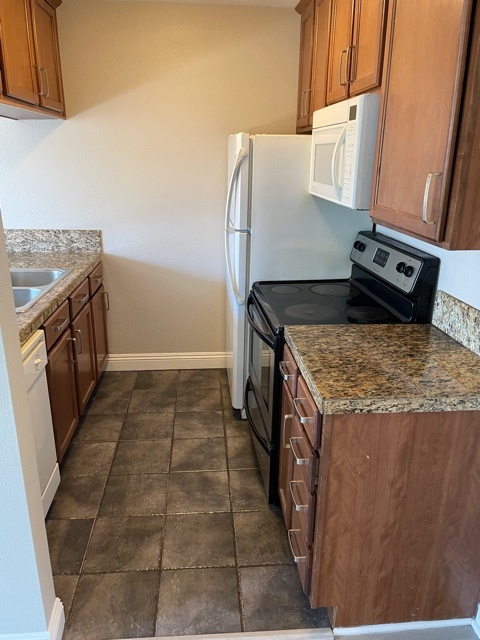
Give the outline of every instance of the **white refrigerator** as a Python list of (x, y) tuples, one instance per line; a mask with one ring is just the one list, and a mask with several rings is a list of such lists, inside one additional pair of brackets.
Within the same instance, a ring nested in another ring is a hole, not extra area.
[(350, 274), (350, 251), (358, 231), (370, 228), (371, 224), (368, 213), (353, 211), (313, 196), (309, 192), (309, 177), (311, 137), (299, 135), (253, 135), (239, 133), (228, 137), (228, 187), (225, 216), (225, 252), (227, 269), (226, 298), (226, 340), (227, 368), (233, 408), (243, 410), (243, 396), (247, 373), (246, 365), (248, 332), (245, 314), (245, 304), (251, 284), (258, 280), (321, 279), (347, 278)]

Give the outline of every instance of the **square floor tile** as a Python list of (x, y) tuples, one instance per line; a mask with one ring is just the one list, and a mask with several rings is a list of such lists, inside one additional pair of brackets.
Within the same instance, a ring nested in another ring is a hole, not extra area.
[(227, 452), (229, 469), (239, 470), (242, 469), (255, 469), (259, 467), (251, 437), (249, 435), (242, 437), (227, 438)]
[(56, 493), (49, 512), (49, 518), (81, 518), (94, 517), (97, 515), (107, 480), (107, 476), (83, 476), (77, 477), (68, 475), (62, 477), (59, 487)]
[(221, 512), (230, 511), (230, 504), (228, 490), (228, 478), (227, 473), (222, 471), (212, 472), (187, 472), (171, 473), (167, 502), (167, 513)]
[(160, 371), (138, 371), (135, 387), (136, 390), (157, 389), (170, 389), (175, 388), (179, 378), (179, 374), (178, 370), (164, 370)]
[(228, 376), (227, 369), (220, 369), (219, 371), (221, 384), (222, 383), (224, 383), (228, 385)]
[(230, 390), (228, 383), (224, 384), (226, 383), (221, 382), (221, 387), (220, 385), (223, 408), (227, 410), (231, 409), (232, 405)]
[(55, 591), (55, 595), (61, 600), (64, 606), (64, 612), (66, 617), (68, 617), (73, 601), (79, 578), (77, 575), (68, 575), (65, 574), (61, 575), (55, 575), (53, 578)]
[(211, 438), (207, 439), (180, 439), (174, 440), (172, 455), (171, 471), (225, 470), (227, 468), (226, 459), (225, 441), (224, 438)]
[(136, 389), (132, 392), (128, 412), (140, 414), (147, 413), (151, 413), (174, 412), (176, 403), (177, 393), (175, 389), (165, 388), (167, 389)]
[(248, 420), (244, 420), (239, 417), (238, 418), (233, 415), (233, 409), (229, 408), (224, 410), (223, 414), (227, 438), (238, 437), (243, 437), (250, 436), (250, 430)]
[(114, 573), (95, 575), (82, 575), (80, 579), (71, 613), (67, 622), (64, 640), (94, 640), (118, 638), (131, 638), (148, 637), (154, 635), (155, 613), (158, 590), (159, 573), (155, 571)]
[(242, 599), (245, 631), (281, 630), (329, 627), (325, 609), (311, 609), (307, 597), (303, 594), (296, 566), (270, 566), (268, 567), (248, 567), (240, 569), (240, 584)]
[(121, 432), (120, 440), (153, 440), (167, 438), (171, 438), (173, 431), (174, 413), (156, 413), (134, 414), (127, 414), (124, 426)]
[(81, 418), (80, 422), (73, 436), (73, 441), (77, 442), (112, 441), (117, 442), (124, 420), (124, 414), (115, 414), (113, 415), (91, 415)]
[(167, 516), (162, 558), (162, 569), (182, 568), (235, 566), (234, 543), (232, 515), (228, 513), (205, 513), (203, 514), (171, 515)]
[(218, 369), (201, 369), (199, 370), (181, 370), (179, 373), (179, 384), (182, 385), (190, 384), (194, 388), (219, 388), (220, 382), (220, 373)]
[(125, 391), (110, 390), (107, 388), (100, 388), (92, 396), (84, 412), (84, 416), (109, 414), (107, 415), (120, 414), (125, 414), (127, 410), (132, 392), (131, 390)]
[(177, 411), (203, 411), (207, 410), (218, 411), (222, 409), (221, 395), (219, 386), (216, 388), (209, 388), (197, 387), (192, 383), (185, 383), (183, 386), (180, 382), (178, 388), (177, 407)]
[(90, 518), (86, 519), (66, 520), (59, 520), (53, 519), (47, 521), (46, 527), (52, 570), (53, 574), (79, 574), (94, 520)]
[(160, 546), (163, 529), (164, 516), (130, 516), (126, 517), (117, 516), (113, 517), (101, 517), (96, 520), (88, 547), (83, 569), (83, 573), (108, 572), (155, 569), (159, 567)]
[(224, 437), (224, 431), (222, 411), (189, 411), (187, 412), (180, 412), (175, 414), (174, 427), (174, 439), (203, 438)]
[(233, 511), (254, 511), (269, 509), (267, 498), (263, 484), (261, 475), (258, 469), (252, 470), (240, 470), (230, 471), (230, 486)]
[(137, 372), (133, 371), (127, 372), (104, 372), (101, 377), (96, 389), (96, 393), (103, 392), (108, 392), (112, 394), (116, 394), (133, 390), (137, 379)]
[(143, 474), (136, 475), (110, 476), (99, 512), (101, 516), (120, 515), (157, 515), (165, 513), (168, 476), (167, 474)]
[(170, 460), (171, 448), (171, 439), (161, 439), (163, 440), (146, 441), (148, 440), (125, 441), (119, 442), (111, 470), (111, 475), (164, 473), (168, 472)]
[(62, 462), (61, 471), (61, 476), (65, 478), (69, 476), (93, 476), (108, 475), (117, 444), (110, 442), (96, 442), (94, 443), (72, 442), (69, 447), (65, 456)]
[(237, 586), (236, 570), (232, 568), (211, 568), (209, 569), (190, 569), (166, 571), (161, 571), (159, 600), (155, 636), (211, 634), (235, 632), (241, 631)]
[(292, 564), (293, 561), (288, 542), (286, 529), (280, 512), (273, 512), (269, 510), (263, 511), (238, 513), (234, 514), (235, 535), (236, 541), (238, 562), (239, 566), (271, 565), (278, 564)]

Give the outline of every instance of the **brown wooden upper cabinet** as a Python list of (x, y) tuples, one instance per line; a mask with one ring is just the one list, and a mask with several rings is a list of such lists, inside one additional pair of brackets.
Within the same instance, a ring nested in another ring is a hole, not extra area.
[(344, 99), (350, 96), (361, 94), (379, 85), (381, 78), (386, 10), (386, 0), (331, 0), (330, 17), (330, 33), (326, 98), (326, 103), (330, 104)]
[(480, 116), (479, 107), (480, 13), (478, 7), (472, 14), (472, 0), (459, 0), (439, 3), (435, 0), (425, 0), (416, 4), (413, 12), (410, 0), (391, 0), (389, 11), (382, 91), (382, 98), (371, 214), (375, 221), (452, 249), (480, 249), (480, 225), (478, 221), (480, 202), (478, 179), (480, 168)]
[(0, 115), (16, 118), (51, 116), (56, 117), (64, 115), (64, 106), (56, 18), (56, 8), (61, 4), (61, 0), (0, 0), (0, 45), (1, 59), (0, 63), (3, 91), (0, 95)]

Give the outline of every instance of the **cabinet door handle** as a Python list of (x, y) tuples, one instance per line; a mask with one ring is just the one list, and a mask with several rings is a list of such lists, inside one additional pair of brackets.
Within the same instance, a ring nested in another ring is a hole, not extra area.
[(422, 219), (425, 224), (434, 224), (434, 221), (428, 221), (428, 206), (432, 176), (438, 176), (443, 175), (439, 172), (431, 172), (427, 176), (424, 193), (423, 205), (422, 212)]
[(342, 82), (342, 64), (344, 55), (348, 52), (348, 48), (341, 51), (340, 59), (339, 64), (339, 84), (342, 86), (346, 86), (347, 82), (346, 77), (346, 69), (345, 72), (345, 80), (346, 81)]
[(289, 374), (286, 370), (286, 365), (289, 364), (288, 361), (281, 361), (279, 364), (279, 368), (282, 378), (286, 381), (292, 380), (296, 377), (295, 376), (294, 374)]
[(304, 116), (304, 108), (305, 90), (304, 92), (303, 90), (302, 95), (300, 110), (300, 118), (303, 118)]
[(62, 332), (66, 327), (68, 323), (68, 318), (64, 318), (66, 319), (60, 319), (60, 324), (56, 325), (53, 325), (49, 327), (51, 331), (58, 332)]
[(85, 304), (89, 297), (89, 295), (87, 292), (84, 297), (80, 298), (74, 298), (73, 301), (75, 303), (81, 305)]
[(42, 69), (41, 67), (37, 65), (33, 65), (36, 70), (37, 82), (40, 86), (40, 91), (35, 92), (39, 97), (41, 96), (45, 96), (44, 88), (43, 79), (41, 71)]
[[(305, 115), (308, 116), (310, 115), (310, 95), (312, 91), (311, 87), (310, 89), (309, 89), (305, 91), (306, 101), (306, 108)], [(308, 99), (308, 103), (307, 101)]]
[(308, 465), (310, 463), (310, 459), (308, 458), (301, 458), (297, 453), (295, 449), (294, 444), (298, 441), (303, 439), (304, 438), (296, 437), (291, 437), (289, 440), (291, 450), (295, 459), (295, 464), (302, 466)]
[(77, 346), (77, 356), (83, 353), (83, 340), (82, 333), (80, 329), (78, 329), (73, 332), (79, 335), (78, 336), (80, 340), (80, 349), (79, 351)]
[(49, 97), (50, 93), (48, 74), (48, 73), (46, 69), (42, 67), (39, 68), (44, 72), (45, 76), (46, 84), (46, 92), (44, 95), (44, 97)]
[(108, 292), (104, 292), (103, 294), (105, 305), (104, 310), (107, 311), (110, 309), (109, 296)]
[(297, 529), (289, 529), (287, 533), (288, 534), (288, 538), (289, 544), (293, 558), (295, 563), (302, 563), (306, 561), (306, 556), (304, 556), (296, 555), (295, 551), (294, 551), (292, 539), (292, 534), (299, 533), (301, 533), (301, 531)]
[(300, 405), (302, 400), (307, 400), (304, 398), (294, 398), (293, 401), (295, 412), (296, 413), (301, 424), (313, 424), (315, 421), (315, 416), (305, 416), (300, 413), (299, 409), (299, 405)]
[(70, 339), (73, 344), (73, 354), (72, 362), (77, 365), (78, 355), (77, 341), (75, 337), (71, 338)]
[(300, 504), (296, 501), (294, 493), (294, 487), (295, 485), (304, 484), (304, 482), (303, 481), (299, 481), (291, 480), (289, 488), (290, 488), (290, 492), (294, 506), (295, 506), (296, 511), (308, 511), (308, 504)]
[(286, 449), (290, 449), (291, 445), (286, 443), (285, 439), (286, 423), (287, 419), (291, 419), (293, 418), (293, 414), (285, 414), (283, 420), (283, 447)]
[(352, 76), (352, 72), (353, 64), (352, 66), (353, 53), (356, 47), (352, 45), (348, 47), (347, 52), (347, 56), (345, 76), (346, 83), (351, 83), (354, 79)]

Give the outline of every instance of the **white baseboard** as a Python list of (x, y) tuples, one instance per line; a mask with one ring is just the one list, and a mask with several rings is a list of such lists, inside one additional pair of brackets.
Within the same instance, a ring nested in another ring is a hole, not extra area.
[(108, 371), (162, 370), (183, 369), (196, 369), (225, 368), (227, 360), (227, 352), (193, 352), (191, 353), (153, 353), (121, 354), (110, 354), (108, 360), (106, 369)]
[(426, 621), (410, 622), (373, 625), (367, 625), (355, 627), (338, 627), (333, 629), (334, 637), (353, 636), (381, 633), (384, 634), (405, 631), (465, 626), (472, 626), (472, 618), (466, 618), (464, 619), (458, 619), (431, 621)]
[(65, 617), (63, 605), (59, 598), (56, 598), (50, 619), (47, 631), (36, 632), (32, 633), (0, 634), (0, 640), (61, 640), (63, 634), (65, 623)]
[[(265, 638), (269, 640), (333, 640), (333, 635), (330, 628), (314, 628), (316, 629), (296, 630), (282, 630), (270, 631), (231, 633), (177, 636), (162, 636), (162, 640), (243, 640), (255, 640), (261, 638)], [(139, 638), (136, 640), (150, 640), (146, 638)]]
[(477, 609), (477, 613), (476, 617), (472, 620), (472, 627), (476, 635), (480, 638), (480, 605), (478, 605)]

